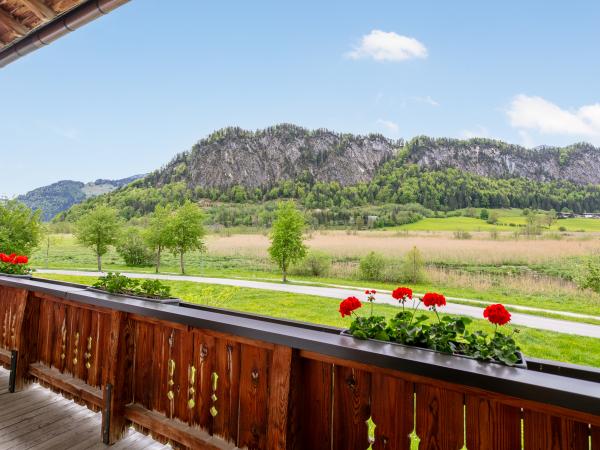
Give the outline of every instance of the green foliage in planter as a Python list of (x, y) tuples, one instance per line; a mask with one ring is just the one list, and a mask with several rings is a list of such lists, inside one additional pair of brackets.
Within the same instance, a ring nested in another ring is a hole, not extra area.
[(375, 339), (385, 341), (391, 341), (388, 333), (388, 329), (385, 317), (381, 316), (376, 316), (360, 317), (360, 316), (355, 318), (355, 319), (350, 326), (350, 333), (355, 337), (362, 339)]
[[(445, 353), (470, 357), (484, 361), (497, 362), (512, 366), (519, 363), (519, 349), (513, 337), (517, 330), (510, 335), (498, 332), (498, 324), (495, 332), (490, 335), (483, 331), (468, 332), (467, 327), (472, 321), (470, 318), (454, 316), (440, 316), (435, 306), (429, 308), (436, 313), (437, 322), (428, 322), (428, 316), (416, 313), (421, 302), (420, 300), (409, 310), (404, 308), (387, 322), (383, 316), (360, 316), (354, 311), (362, 306), (358, 302), (349, 313), (341, 306), (342, 316), (351, 314), (355, 317), (350, 325), (349, 331), (354, 337), (362, 339), (375, 339), (428, 349)], [(490, 322), (502, 324), (508, 322), (510, 316), (501, 305), (492, 305), (491, 307), (498, 307), (508, 316), (505, 321), (498, 322), (502, 317), (495, 316)], [(371, 304), (374, 299), (374, 290), (369, 297)], [(441, 296), (444, 303), (445, 299)]]
[(170, 287), (165, 285), (158, 280), (154, 280), (148, 279), (141, 281), (137, 279), (132, 279), (118, 273), (109, 273), (105, 276), (100, 278), (92, 287), (106, 291), (112, 294), (120, 294), (136, 296), (157, 299), (161, 299), (170, 298), (171, 294)]

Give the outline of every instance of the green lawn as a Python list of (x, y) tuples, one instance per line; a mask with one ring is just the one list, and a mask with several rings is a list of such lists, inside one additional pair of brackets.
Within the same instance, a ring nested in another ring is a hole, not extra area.
[[(497, 225), (489, 224), (478, 217), (467, 217), (463, 216), (440, 218), (426, 218), (414, 223), (386, 228), (393, 230), (426, 231), (467, 231), (471, 232), (486, 231), (515, 231), (526, 224), (526, 218), (520, 209), (490, 209), (489, 212), (495, 211), (499, 216)], [(562, 226), (569, 232), (600, 232), (600, 219), (572, 218), (574, 219), (561, 219), (556, 221), (549, 229), (551, 231), (558, 231)]]
[[(216, 285), (205, 285), (189, 282), (174, 281), (165, 283), (172, 287), (173, 295), (190, 302), (215, 306), (278, 317), (342, 327), (348, 326), (348, 319), (342, 319), (337, 311), (339, 302), (335, 300), (321, 297), (275, 292), (266, 290), (234, 288)], [(575, 336), (521, 327), (517, 340), (525, 354), (531, 356), (600, 367), (600, 339)], [(94, 283), (95, 277), (82, 277), (51, 275), (38, 275), (45, 278), (62, 280), (86, 284)], [(389, 317), (396, 313), (399, 309), (386, 305), (375, 305), (375, 313)], [(491, 331), (491, 326), (483, 320), (475, 320), (471, 326)]]

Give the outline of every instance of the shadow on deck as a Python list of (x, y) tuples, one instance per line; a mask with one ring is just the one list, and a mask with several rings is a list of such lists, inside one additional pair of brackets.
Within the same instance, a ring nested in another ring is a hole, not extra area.
[(102, 417), (100, 413), (95, 413), (35, 383), (23, 391), (13, 394), (8, 393), (9, 372), (0, 367), (0, 450), (35, 449), (77, 450), (92, 449), (171, 449), (131, 429), (121, 441), (111, 447), (103, 445), (100, 433)]

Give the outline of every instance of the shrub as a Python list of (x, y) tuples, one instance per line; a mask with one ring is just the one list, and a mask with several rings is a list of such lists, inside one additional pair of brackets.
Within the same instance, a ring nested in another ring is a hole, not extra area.
[(482, 209), (480, 212), (480, 219), (483, 220), (487, 221), (489, 217), (489, 213), (487, 209)]
[(486, 220), (488, 224), (496, 224), (498, 223), (499, 215), (497, 211), (491, 211), (493, 212), (489, 213), (487, 220)]
[(463, 240), (467, 240), (472, 238), (472, 234), (467, 231), (459, 230), (454, 232), (454, 238), (456, 239)]
[(386, 264), (386, 259), (380, 254), (372, 251), (360, 260), (359, 268), (360, 278), (365, 280), (376, 281), (381, 280), (383, 275)]
[(294, 269), (294, 273), (298, 275), (309, 276), (322, 277), (327, 275), (331, 269), (332, 261), (330, 256), (323, 252), (312, 250), (310, 250), (305, 258), (300, 262), (297, 265)]
[(568, 229), (564, 226), (560, 226), (559, 229), (560, 232), (566, 232), (567, 230)]
[(135, 228), (128, 228), (123, 234), (117, 245), (116, 249), (119, 254), (124, 260), (127, 266), (151, 266), (154, 262), (154, 256), (148, 247), (140, 231)]
[(597, 259), (590, 259), (587, 264), (587, 271), (584, 275), (579, 281), (580, 287), (584, 289), (590, 289), (600, 294), (600, 261)]
[(421, 253), (416, 246), (405, 255), (403, 267), (403, 280), (414, 283), (418, 283), (424, 281), (424, 261)]

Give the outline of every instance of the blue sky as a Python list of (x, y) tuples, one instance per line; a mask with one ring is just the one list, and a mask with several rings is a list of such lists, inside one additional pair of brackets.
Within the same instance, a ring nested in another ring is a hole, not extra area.
[(600, 2), (587, 1), (502, 1), (306, 1), (299, 2), (247, 1), (207, 2), (180, 0), (170, 12), (160, 0), (134, 0), (111, 14), (0, 70), (0, 163), (5, 175), (0, 178), (0, 194), (14, 195), (64, 178), (88, 181), (98, 178), (118, 178), (153, 170), (215, 129), (230, 125), (253, 129), (287, 121), (311, 128), (325, 127), (342, 132), (380, 132), (392, 138), (408, 138), (421, 134), (455, 137), (487, 136), (529, 146), (545, 144), (561, 145), (584, 140), (600, 145)]

